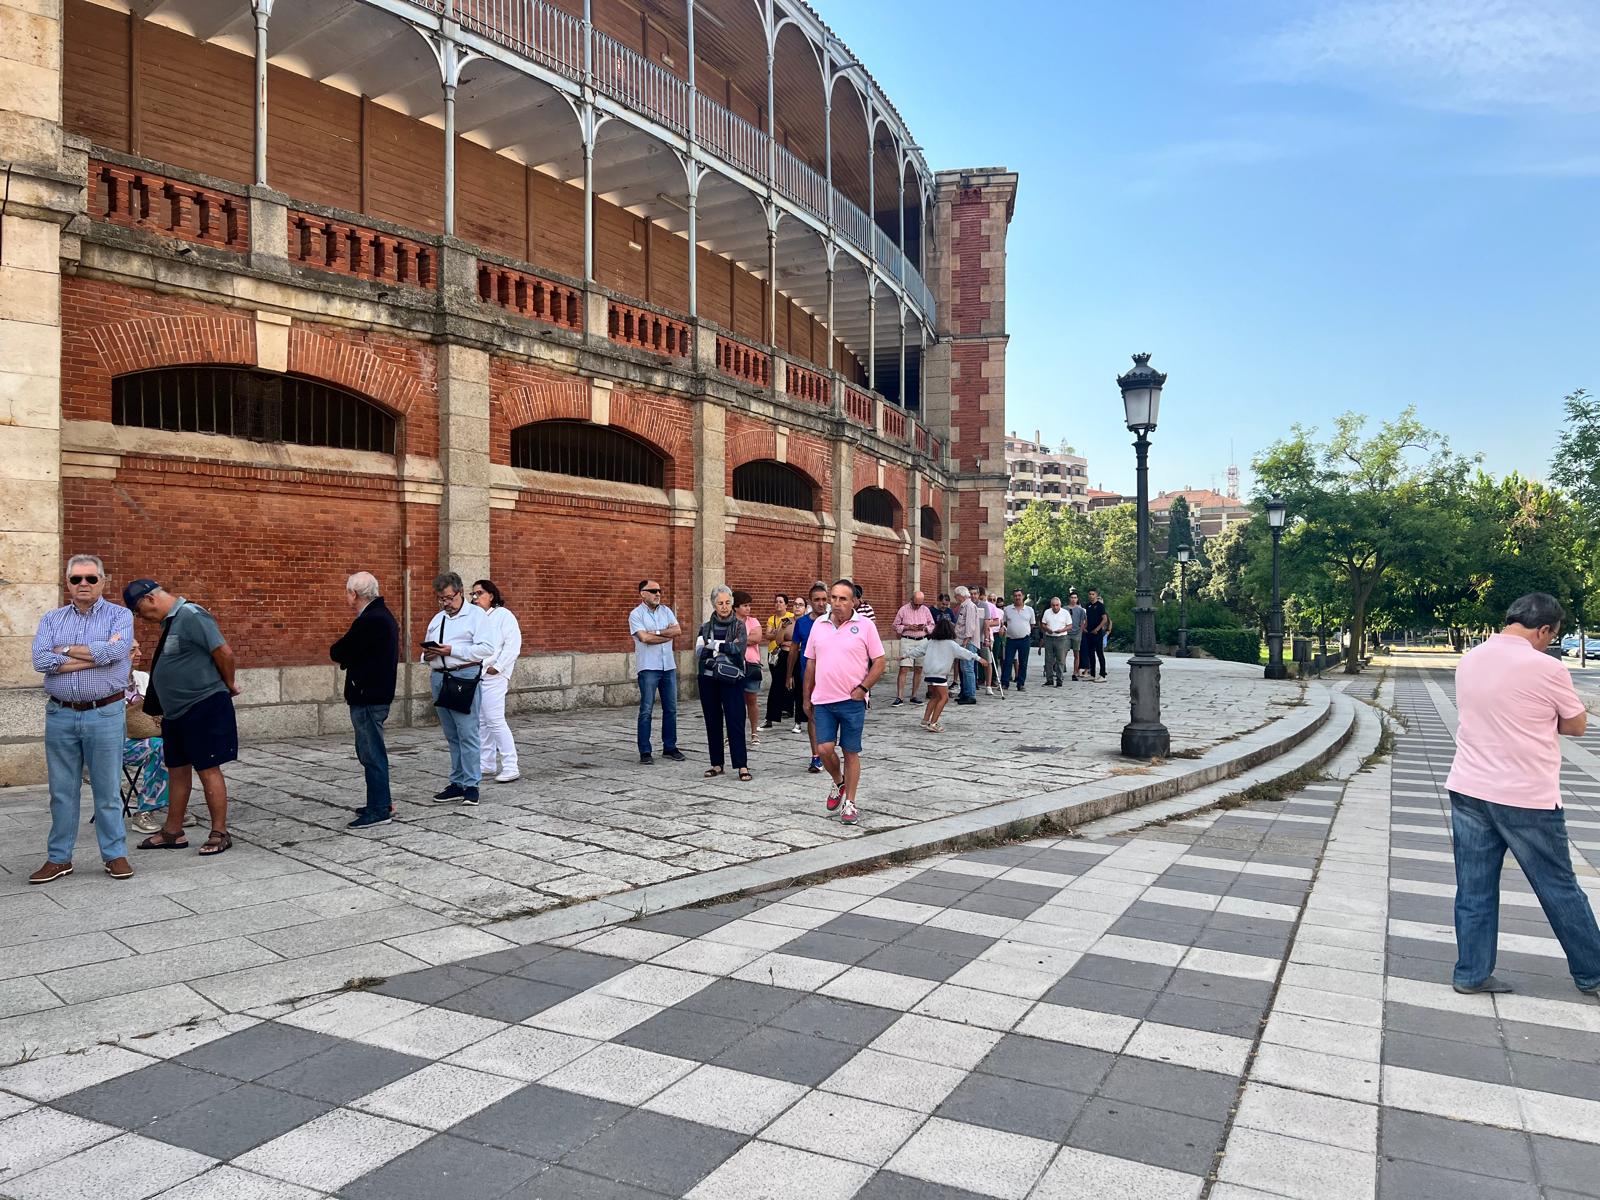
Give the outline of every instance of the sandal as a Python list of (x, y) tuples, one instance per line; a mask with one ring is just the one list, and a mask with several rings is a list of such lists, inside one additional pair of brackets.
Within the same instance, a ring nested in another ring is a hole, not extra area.
[(189, 844), (186, 837), (181, 831), (175, 834), (169, 834), (162, 828), (137, 845), (137, 849), (174, 849), (179, 850), (188, 848)]
[(200, 856), (213, 856), (227, 851), (233, 844), (231, 836), (227, 831), (212, 829), (209, 834), (204, 845), (199, 851)]
[(752, 780), (752, 773), (746, 768), (740, 768), (738, 771), (738, 779), (742, 782), (747, 782)]
[(720, 776), (724, 774), (724, 769), (720, 767), (714, 767), (709, 769), (705, 772), (703, 777), (710, 778)]

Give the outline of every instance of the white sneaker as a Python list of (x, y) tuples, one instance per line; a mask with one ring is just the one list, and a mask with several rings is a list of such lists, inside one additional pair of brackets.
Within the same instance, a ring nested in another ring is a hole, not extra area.
[(496, 782), (503, 783), (508, 783), (516, 780), (520, 778), (520, 772), (514, 769), (507, 771), (503, 771), (494, 776)]
[(805, 732), (805, 728), (800, 724), (794, 724), (792, 731), (795, 734), (801, 734)]
[(847, 799), (843, 803), (840, 815), (841, 823), (847, 825), (856, 825), (859, 815), (856, 803)]

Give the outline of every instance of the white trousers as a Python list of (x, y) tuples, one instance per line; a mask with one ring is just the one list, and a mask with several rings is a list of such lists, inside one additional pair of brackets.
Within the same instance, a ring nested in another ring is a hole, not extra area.
[(502, 674), (490, 675), (486, 673), (481, 676), (478, 692), (478, 703), (482, 772), (487, 776), (496, 771), (496, 755), (499, 755), (499, 772), (515, 774), (518, 770), (517, 750), (505, 718), (505, 707), (510, 678)]

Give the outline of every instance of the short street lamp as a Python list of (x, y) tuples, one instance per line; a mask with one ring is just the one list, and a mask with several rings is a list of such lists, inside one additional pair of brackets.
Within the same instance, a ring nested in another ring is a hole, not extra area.
[(1281, 497), (1273, 496), (1268, 499), (1265, 506), (1272, 537), (1272, 606), (1268, 633), (1269, 659), (1263, 675), (1269, 679), (1287, 679), (1287, 669), (1283, 659), (1283, 613), (1280, 594), (1280, 542), (1287, 514), (1287, 504)]
[(1126, 756), (1144, 759), (1166, 756), (1170, 749), (1170, 734), (1160, 720), (1160, 661), (1155, 652), (1155, 624), (1150, 561), (1150, 519), (1148, 495), (1148, 435), (1156, 428), (1162, 388), (1168, 376), (1149, 367), (1149, 353), (1133, 354), (1134, 368), (1116, 380), (1122, 393), (1127, 428), (1136, 435), (1137, 487), (1137, 576), (1134, 610), (1134, 653), (1130, 661), (1130, 721), (1122, 730), (1121, 751)]
[(1031, 582), (1031, 586), (1030, 601), (1037, 603), (1038, 578), (1040, 573), (1038, 565), (1030, 560), (1029, 567), (1029, 571)]
[(1180, 606), (1180, 626), (1178, 636), (1177, 656), (1181, 658), (1189, 657), (1186, 612), (1186, 569), (1191, 557), (1191, 547), (1186, 543), (1180, 545), (1176, 552), (1179, 566), (1180, 580), (1179, 592)]

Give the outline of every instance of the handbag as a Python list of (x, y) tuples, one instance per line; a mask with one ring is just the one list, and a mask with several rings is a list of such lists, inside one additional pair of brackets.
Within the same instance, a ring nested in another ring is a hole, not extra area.
[(434, 702), (435, 706), (466, 715), (472, 711), (474, 700), (482, 675), (482, 664), (474, 664), (478, 673), (471, 677), (456, 676), (452, 670), (462, 670), (466, 668), (447, 669), (443, 671), (439, 693)]
[[(743, 684), (746, 679), (745, 663), (742, 658), (735, 659), (720, 651), (712, 651), (708, 646), (701, 651), (704, 658), (709, 661), (709, 669), (701, 671), (718, 682)], [(710, 643), (713, 622), (709, 621), (702, 626), (700, 637), (704, 641)]]

